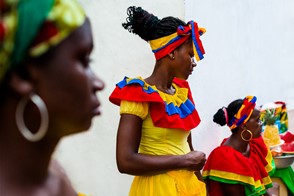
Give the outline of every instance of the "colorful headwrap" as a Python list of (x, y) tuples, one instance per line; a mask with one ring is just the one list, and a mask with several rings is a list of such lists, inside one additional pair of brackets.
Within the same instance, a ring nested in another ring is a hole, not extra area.
[(245, 124), (249, 119), (255, 107), (257, 98), (254, 96), (246, 96), (243, 101), (243, 103), (239, 110), (238, 111), (230, 121), (227, 125), (228, 125), (230, 129), (233, 129), (237, 127)]
[(154, 53), (156, 60), (158, 60), (162, 58), (174, 50), (184, 42), (191, 36), (192, 37), (193, 47), (194, 54), (197, 61), (199, 61), (204, 58), (205, 51), (204, 50), (202, 43), (199, 37), (207, 31), (203, 28), (198, 28), (198, 24), (194, 21), (190, 21), (187, 26), (179, 26), (176, 32), (170, 35), (153, 40), (149, 42), (153, 53)]
[(1, 13), (0, 18), (0, 84), (7, 71), (20, 63), (26, 55), (33, 57), (39, 56), (45, 53), (50, 48), (56, 45), (66, 38), (73, 31), (84, 23), (85, 19), (85, 15), (83, 10), (77, 2), (76, 0), (0, 0), (0, 9)]

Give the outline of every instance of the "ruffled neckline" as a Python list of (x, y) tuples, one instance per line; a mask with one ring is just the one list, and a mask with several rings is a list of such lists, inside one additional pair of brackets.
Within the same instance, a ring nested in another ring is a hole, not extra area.
[(149, 84), (140, 76), (134, 78), (130, 78), (126, 77), (117, 84), (115, 89), (110, 96), (109, 100), (116, 105), (120, 105), (121, 100), (133, 101), (138, 102), (149, 102), (150, 108), (149, 106), (151, 117), (155, 126), (169, 128), (178, 128), (183, 129), (188, 131), (196, 127), (200, 123), (200, 119), (197, 111), (194, 104), (189, 85), (186, 81), (175, 78), (172, 84), (175, 89), (175, 94), (170, 94), (163, 92), (156, 88), (156, 86)]
[(145, 83), (144, 84), (143, 88), (148, 89), (152, 88), (154, 91), (158, 92), (158, 93), (163, 100), (164, 101), (168, 104), (172, 103), (176, 106), (179, 106), (187, 100), (188, 93), (188, 89), (186, 88), (182, 88), (178, 86), (174, 83), (172, 83), (173, 88), (175, 89), (175, 93), (173, 94), (169, 94), (160, 90), (155, 86), (157, 85), (151, 85), (146, 82), (143, 78), (139, 76), (135, 78), (140, 80)]

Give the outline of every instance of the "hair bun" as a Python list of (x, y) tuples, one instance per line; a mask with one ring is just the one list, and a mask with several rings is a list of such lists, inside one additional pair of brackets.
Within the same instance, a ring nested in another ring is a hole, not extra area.
[(153, 39), (152, 35), (154, 34), (150, 33), (155, 31), (156, 27), (160, 22), (160, 21), (157, 17), (152, 14), (151, 14), (140, 7), (131, 6), (127, 9), (127, 13), (128, 17), (126, 19), (126, 23), (121, 24), (123, 27), (130, 32), (138, 35), (143, 39), (147, 41), (151, 40)]
[(223, 110), (224, 109), (219, 109), (215, 115), (213, 117), (213, 121), (218, 124), (222, 126), (226, 125), (226, 119), (225, 114)]

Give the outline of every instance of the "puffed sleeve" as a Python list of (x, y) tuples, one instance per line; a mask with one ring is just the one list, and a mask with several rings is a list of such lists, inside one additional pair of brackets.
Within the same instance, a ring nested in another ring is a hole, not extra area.
[(131, 114), (135, 115), (139, 117), (143, 120), (145, 119), (148, 114), (148, 112), (149, 104), (146, 102), (137, 102), (122, 100), (120, 106), (120, 114)]

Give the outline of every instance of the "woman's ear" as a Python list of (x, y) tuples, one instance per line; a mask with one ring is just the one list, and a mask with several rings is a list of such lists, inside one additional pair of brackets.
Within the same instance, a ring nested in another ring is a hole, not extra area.
[(9, 83), (10, 88), (15, 92), (21, 96), (29, 95), (33, 90), (33, 86), (31, 82), (28, 80), (23, 79), (20, 75), (14, 72), (11, 75)]
[(174, 51), (172, 51), (172, 52), (168, 54), (171, 59), (174, 60), (175, 58)]
[(243, 125), (239, 126), (239, 129), (242, 130), (247, 129), (246, 125)]

